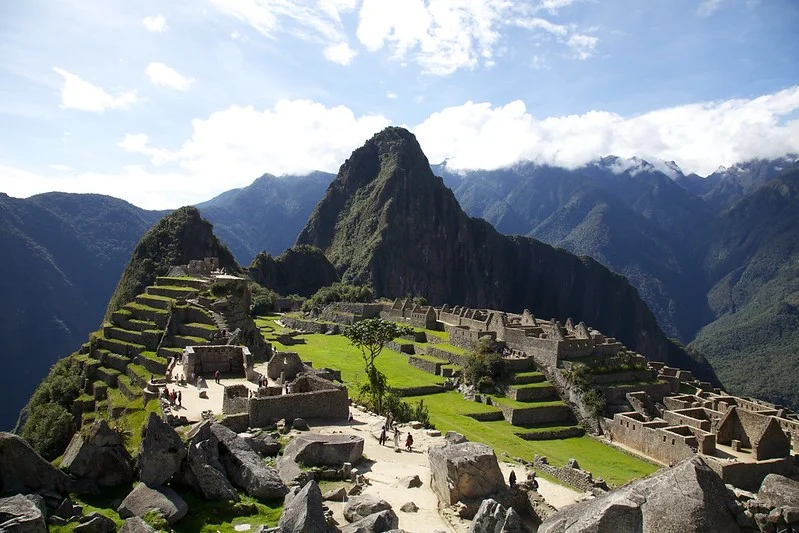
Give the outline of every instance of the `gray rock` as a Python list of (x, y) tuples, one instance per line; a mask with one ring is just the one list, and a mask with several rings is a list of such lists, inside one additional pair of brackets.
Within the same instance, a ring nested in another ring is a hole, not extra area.
[(288, 489), (274, 469), (267, 466), (253, 449), (242, 439), (229, 429), (219, 424), (211, 424), (211, 431), (219, 442), (219, 455), (220, 461), (232, 483), (246, 491), (250, 495), (266, 499), (281, 498), (287, 494)]
[(410, 476), (404, 477), (398, 480), (398, 487), (403, 488), (418, 488), (423, 486), (422, 482), (418, 475), (413, 475), (415, 476)]
[(130, 456), (122, 443), (120, 435), (114, 430), (110, 428), (105, 420), (101, 419), (95, 422), (87, 432), (79, 431), (73, 437), (62, 459), (61, 468), (66, 470), (71, 474), (77, 477), (94, 482), (98, 487), (104, 488), (129, 483), (134, 480), (134, 475)]
[(289, 442), (284, 451), (283, 457), (308, 466), (328, 466), (339, 467), (345, 463), (353, 464), (359, 461), (363, 453), (364, 439), (356, 436), (339, 434), (331, 435), (323, 435), (315, 433), (300, 434)]
[(521, 521), (519, 517), (513, 509), (508, 509), (493, 499), (487, 499), (482, 501), (481, 505), (470, 526), (469, 533), (522, 533)]
[(468, 441), (468, 439), (463, 435), (457, 432), (453, 431), (447, 431), (445, 435), (445, 439), (448, 443), (453, 444), (460, 444)]
[(163, 421), (155, 412), (151, 412), (143, 429), (143, 437), (139, 449), (137, 463), (139, 471), (139, 479), (149, 486), (158, 486), (163, 484), (179, 471), (187, 452), (180, 437), (174, 429)]
[(18, 436), (10, 433), (0, 432), (0, 494), (7, 493), (27, 493), (42, 490), (62, 495), (68, 492), (70, 482), (69, 477), (40, 456), (28, 443)]
[(788, 524), (794, 524), (799, 522), (799, 507), (788, 506), (782, 508), (782, 512), (783, 520)]
[(174, 491), (168, 487), (152, 488), (142, 483), (134, 488), (123, 501), (118, 509), (120, 516), (125, 519), (134, 516), (142, 518), (150, 511), (158, 511), (171, 526), (186, 515), (188, 511), (188, 504)]
[(94, 512), (84, 516), (80, 520), (80, 524), (74, 528), (74, 531), (80, 533), (112, 533), (116, 532), (116, 525), (114, 521), (107, 517), (97, 512)]
[(398, 528), (399, 519), (392, 509), (387, 509), (376, 513), (372, 514), (342, 528), (340, 533), (382, 533)]
[(764, 479), (757, 494), (757, 500), (768, 507), (791, 506), (799, 506), (799, 482), (777, 474), (769, 474)]
[(140, 517), (136, 516), (137, 517), (128, 518), (123, 524), (118, 533), (156, 533), (156, 530), (149, 525)]
[(48, 511), (47, 506), (45, 500), (41, 495), (35, 493), (33, 494), (26, 494), (25, 497), (35, 504), (45, 518), (48, 516)]
[(391, 505), (387, 502), (370, 495), (363, 495), (351, 499), (345, 506), (343, 510), (344, 517), (350, 522), (355, 522), (365, 517), (382, 511), (391, 509)]
[(653, 533), (693, 532), (722, 533), (740, 531), (735, 515), (727, 508), (734, 498), (714, 471), (710, 469), (701, 457), (696, 456), (646, 478), (634, 482), (595, 499), (582, 502), (567, 507), (547, 518), (539, 528), (539, 533), (575, 533), (585, 531), (612, 531), (620, 533), (646, 532)]
[(263, 457), (274, 457), (279, 453), (281, 445), (271, 437), (271, 435), (262, 436), (240, 435), (257, 453)]
[(183, 478), (193, 489), (201, 494), (208, 500), (239, 500), (238, 493), (227, 478), (218, 456), (218, 440), (211, 434), (209, 439), (189, 445), (188, 455), (186, 465), (191, 475)]
[(407, 502), (400, 507), (400, 511), (408, 513), (414, 513), (418, 511), (419, 509), (417, 505), (413, 502)]
[(315, 481), (309, 481), (302, 489), (296, 488), (286, 496), (284, 507), (278, 526), (282, 533), (297, 533), (324, 532), (328, 530), (328, 525), (326, 521), (321, 492)]
[(307, 422), (304, 419), (300, 418), (295, 418), (292, 423), (292, 429), (300, 431), (309, 431), (310, 429)]
[(44, 515), (34, 502), (22, 495), (17, 495), (0, 499), (0, 531), (7, 533), (46, 533), (48, 529), (46, 524)]
[(68, 521), (60, 516), (52, 515), (47, 520), (48, 524), (55, 526), (60, 526), (58, 527), (65, 526), (68, 522)]
[(431, 484), (440, 501), (446, 505), (450, 505), (462, 500), (473, 499), (480, 499), (505, 489), (506, 485), (495, 455), (493, 449), (487, 445), (470, 442), (456, 444), (446, 444), (429, 448), (428, 454), (431, 471)]
[(347, 493), (345, 487), (340, 487), (340, 488), (328, 491), (323, 496), (323, 500), (327, 501), (331, 501), (342, 502), (346, 499)]

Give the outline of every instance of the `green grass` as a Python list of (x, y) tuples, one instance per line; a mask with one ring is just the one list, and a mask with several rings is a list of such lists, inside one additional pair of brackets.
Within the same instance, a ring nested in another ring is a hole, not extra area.
[(443, 365), (449, 364), (449, 362), (437, 357), (424, 354), (415, 354), (411, 356), (413, 357), (422, 360), (435, 363), (440, 363)]
[(196, 344), (202, 345), (208, 342), (208, 340), (204, 338), (194, 336), (184, 335), (175, 335), (175, 338), (178, 338), (187, 340), (192, 342)]
[(542, 375), (544, 374), (539, 371), (527, 371), (523, 372), (515, 372), (510, 374), (517, 377), (535, 377), (544, 376)]
[(159, 314), (168, 314), (168, 311), (166, 309), (162, 309), (149, 306), (135, 302), (132, 302), (125, 305), (125, 307), (142, 311), (151, 312)]
[(209, 330), (207, 331), (217, 331), (218, 328), (214, 325), (210, 324), (191, 322), (193, 323), (187, 323), (183, 325), (188, 326)]
[(523, 402), (511, 399), (510, 398), (491, 395), (491, 399), (493, 403), (498, 404), (517, 409), (521, 409), (556, 406), (562, 406), (566, 405), (562, 400), (544, 401)]
[[(157, 285), (153, 288), (160, 289), (166, 289), (171, 290), (188, 293), (193, 293), (199, 290), (190, 287), (186, 287), (173, 285)], [(152, 295), (147, 294), (151, 297)]]
[[(345, 383), (352, 386), (366, 381), (363, 359), (360, 352), (350, 344), (349, 340), (340, 335), (330, 335), (309, 334), (301, 336), (307, 342), (288, 346), (275, 341), (271, 341), (274, 348), (280, 351), (293, 351), (298, 353), (303, 361), (310, 361), (315, 368), (326, 367), (340, 370)], [(407, 356), (391, 350), (384, 349), (376, 361), (377, 368), (388, 376), (390, 386), (396, 388), (406, 388), (441, 384), (445, 381), (441, 376), (436, 376), (410, 366), (407, 361)]]
[(543, 388), (552, 387), (551, 383), (547, 381), (532, 383), (530, 384), (512, 385), (512, 388), (517, 389), (526, 389)]
[(149, 294), (143, 293), (139, 295), (142, 299), (147, 300), (159, 300), (173, 302), (175, 301), (175, 298), (171, 297), (152, 294)]
[(140, 354), (141, 357), (151, 360), (158, 363), (166, 365), (169, 362), (166, 358), (158, 356), (156, 352), (150, 351), (142, 351)]
[(427, 345), (429, 346), (458, 355), (468, 355), (469, 351), (459, 347), (453, 345), (448, 343), (443, 343), (433, 344), (431, 343)]
[[(468, 413), (483, 412), (490, 412), (497, 409), (475, 402), (466, 400), (454, 390), (445, 393), (414, 398), (414, 400), (423, 399), (429, 409), (431, 422), (442, 432), (453, 430), (463, 434), (472, 441), (486, 443), (492, 446), (498, 456), (505, 452), (511, 457), (520, 457), (532, 462), (534, 455), (546, 455), (553, 466), (562, 466), (571, 458), (576, 458), (582, 467), (592, 472), (595, 477), (601, 477), (610, 484), (617, 486), (632, 480), (655, 472), (659, 467), (612, 448), (588, 436), (574, 438), (544, 441), (525, 441), (514, 433), (534, 431), (534, 428), (519, 428), (504, 421), (480, 422), (463, 415)], [(542, 429), (551, 429), (546, 425), (542, 425)]]
[[(430, 336), (434, 336), (444, 340), (449, 340), (449, 334), (444, 331), (440, 331), (425, 329), (424, 328), (412, 327), (413, 330), (417, 332), (423, 332)], [(407, 326), (407, 324), (403, 323), (397, 322), (398, 324)]]

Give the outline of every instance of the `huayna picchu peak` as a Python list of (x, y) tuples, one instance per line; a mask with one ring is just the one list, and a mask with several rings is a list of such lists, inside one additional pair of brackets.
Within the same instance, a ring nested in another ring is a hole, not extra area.
[(485, 221), (468, 217), (441, 178), (434, 175), (427, 159), (413, 134), (402, 128), (390, 127), (375, 135), (347, 159), (297, 239), (297, 243), (313, 245), (324, 251), (344, 281), (371, 285), (376, 296), (396, 297), (408, 295), (423, 295), (432, 303), (459, 302), (467, 306), (515, 310), (528, 308), (538, 316), (571, 317), (591, 323), (649, 357), (694, 370), (698, 374), (715, 382), (713, 371), (704, 360), (697, 361), (666, 338), (649, 309), (627, 281), (590, 258), (577, 256), (527, 237), (501, 235)]

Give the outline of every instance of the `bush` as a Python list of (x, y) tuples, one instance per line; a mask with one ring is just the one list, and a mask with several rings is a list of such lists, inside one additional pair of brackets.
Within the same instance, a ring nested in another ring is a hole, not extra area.
[(320, 308), (334, 302), (369, 302), (373, 300), (371, 288), (367, 287), (337, 282), (329, 286), (320, 289), (315, 294), (305, 301), (302, 307), (303, 311), (310, 311), (314, 308)]
[[(422, 399), (411, 404), (404, 400), (394, 391), (390, 391), (382, 398), (382, 405), (384, 413), (390, 413), (392, 418), (397, 422), (402, 422), (419, 421), (426, 427), (431, 427), (429, 416), (429, 410)], [(359, 403), (367, 407), (373, 411), (377, 411), (372, 396), (368, 394), (361, 394), (358, 399)]]
[(600, 416), (606, 408), (606, 403), (601, 393), (596, 389), (592, 389), (582, 395), (582, 400), (584, 405), (590, 414), (594, 417)]
[(257, 316), (267, 314), (275, 310), (276, 294), (272, 291), (261, 286), (251, 281), (248, 286), (251, 293), (250, 316)]
[(474, 351), (468, 359), (463, 372), (464, 378), (467, 383), (475, 385), (480, 390), (487, 390), (493, 388), (505, 373), (505, 362), (497, 351), (494, 343), (489, 337), (483, 337), (478, 342)]

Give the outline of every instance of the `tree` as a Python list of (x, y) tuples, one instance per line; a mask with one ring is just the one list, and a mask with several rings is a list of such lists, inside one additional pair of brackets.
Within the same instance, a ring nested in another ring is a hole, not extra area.
[(375, 361), (382, 351), (385, 344), (400, 336), (413, 333), (413, 329), (407, 326), (403, 326), (380, 318), (372, 318), (360, 321), (344, 329), (343, 335), (350, 340), (351, 344), (359, 349), (364, 360), (368, 383), (368, 391), (371, 395), (378, 413), (382, 412), (382, 398), (388, 387), (386, 376), (376, 368)]

